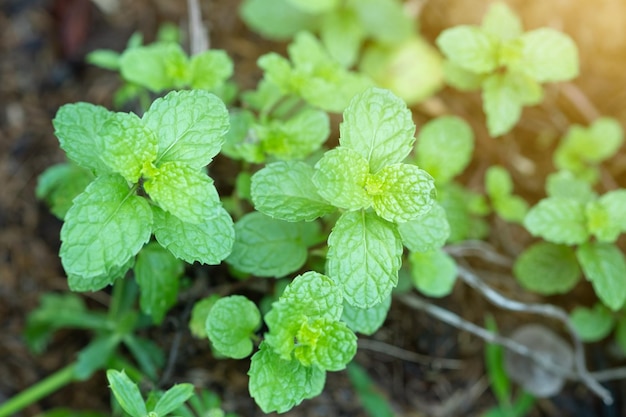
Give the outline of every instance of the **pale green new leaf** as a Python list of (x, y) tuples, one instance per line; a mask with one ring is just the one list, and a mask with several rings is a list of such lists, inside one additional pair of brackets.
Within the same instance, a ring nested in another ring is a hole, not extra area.
[(314, 168), (304, 162), (296, 161), (282, 161), (269, 164), (252, 176), (251, 195), (255, 208), (266, 215), (288, 221), (310, 221), (332, 212), (336, 209), (323, 199), (319, 194), (312, 180), (314, 173)]
[(611, 217), (606, 207), (598, 201), (590, 201), (585, 206), (585, 211), (587, 222), (587, 228), (590, 234), (595, 236), (598, 241), (603, 242), (611, 243), (615, 242), (622, 231), (619, 224), (615, 221), (624, 223), (624, 205), (616, 201), (620, 205), (614, 208), (618, 210), (616, 214), (620, 217), (615, 219)]
[(331, 13), (325, 14), (322, 19), (320, 30), (320, 39), (332, 57), (346, 68), (352, 67), (356, 62), (358, 58), (362, 43), (366, 35), (363, 26), (356, 15), (354, 11), (347, 8), (340, 8)]
[(74, 204), (67, 213), (61, 232), (61, 241), (60, 258), (67, 274), (88, 278), (108, 274), (126, 263), (135, 256), (151, 236), (152, 214), (147, 200), (135, 195), (135, 191), (130, 189), (125, 181), (121, 176), (113, 174), (99, 177), (87, 187), (85, 191), (74, 200)]
[(400, 43), (416, 32), (414, 21), (404, 9), (402, 3), (395, 0), (349, 0), (350, 5), (357, 13), (362, 26), (366, 30), (368, 35), (378, 42), (392, 45)]
[(304, 264), (308, 256), (307, 239), (320, 231), (318, 223), (289, 222), (269, 217), (259, 212), (254, 212), (245, 215), (235, 223), (235, 241), (231, 253), (226, 261), (240, 271), (263, 277), (282, 277), (301, 268)]
[(462, 91), (474, 91), (480, 89), (487, 75), (485, 74), (480, 74), (464, 69), (459, 65), (449, 60), (444, 60), (443, 68), (444, 78), (447, 84)]
[(100, 157), (112, 171), (121, 174), (129, 183), (137, 183), (141, 175), (144, 163), (148, 163), (155, 160), (157, 153), (157, 140), (153, 132), (145, 126), (141, 119), (133, 113), (111, 113), (106, 122), (101, 126), (100, 134), (95, 137), (94, 143)]
[(550, 242), (566, 244), (571, 245), (584, 243), (589, 237), (586, 224), (586, 218), (584, 205), (576, 200), (561, 198), (548, 198), (541, 200), (538, 204), (531, 208), (524, 220), (523, 224), (533, 236), (539, 236)]
[(479, 216), (484, 216), (488, 211), (488, 206), (484, 196), (475, 193), (453, 182), (438, 188), (438, 201), (444, 209), (450, 228), (449, 242), (457, 242), (468, 239), (482, 239), (488, 234), (488, 226), (484, 220)]
[(596, 294), (605, 305), (614, 311), (620, 310), (626, 300), (626, 260), (619, 248), (614, 245), (606, 243), (585, 243), (577, 249), (576, 254), (586, 278), (591, 282)]
[(437, 249), (429, 252), (414, 252), (410, 254), (409, 259), (411, 266), (411, 277), (416, 288), (422, 293), (430, 297), (443, 297), (451, 293), (456, 282), (457, 272), (457, 267), (453, 258), (441, 250)]
[(94, 177), (91, 171), (80, 167), (72, 163), (60, 163), (52, 166), (45, 170), (38, 178), (35, 193), (37, 198), (45, 201), (54, 215), (60, 219), (64, 218), (67, 212), (73, 203), (73, 199), (83, 192), (88, 185), (93, 181)]
[(315, 172), (312, 179), (320, 196), (336, 207), (349, 210), (355, 210), (369, 207), (372, 201), (366, 188), (369, 169), (367, 161), (357, 152), (350, 148), (340, 146), (325, 153), (315, 166)]
[(215, 303), (209, 312), (206, 322), (206, 332), (215, 349), (224, 355), (231, 358), (237, 359), (241, 359), (249, 355), (252, 351), (254, 346), (251, 337), (261, 324), (261, 316), (259, 311), (255, 304), (244, 296), (236, 295), (226, 297), (222, 298)]
[(370, 172), (374, 174), (385, 166), (403, 161), (412, 149), (415, 138), (415, 125), (412, 119), (412, 114), (403, 101), (388, 90), (377, 88), (370, 88), (354, 97), (343, 115), (344, 119), (340, 126), (340, 144), (357, 152), (368, 161)]
[(325, 372), (316, 366), (306, 367), (297, 360), (284, 360), (277, 354), (265, 342), (259, 346), (259, 351), (253, 355), (248, 375), (250, 376), (249, 385), (249, 392), (261, 409), (266, 413), (275, 411), (279, 413), (286, 412), (306, 399), (319, 395), (323, 389), (325, 382)]
[(304, 30), (312, 30), (319, 26), (319, 17), (315, 15), (308, 13), (292, 4), (289, 0), (246, 0), (241, 4), (240, 11), (240, 15), (246, 24), (263, 37), (276, 40), (287, 40), (292, 38), (298, 32)]
[(526, 249), (517, 259), (514, 265), (513, 271), (516, 278), (524, 288), (543, 295), (549, 295), (566, 293), (576, 286), (581, 276), (581, 271), (579, 267), (575, 252), (571, 247), (547, 242), (539, 242)]
[(154, 413), (158, 416), (165, 416), (181, 407), (186, 401), (194, 395), (194, 385), (189, 383), (183, 383), (181, 384), (176, 384), (169, 389), (160, 397), (152, 411)]
[(579, 70), (578, 53), (576, 45), (570, 37), (559, 31), (549, 28), (541, 28), (526, 33), (521, 36), (523, 44), (523, 56), (520, 61), (518, 69), (526, 73), (540, 83), (547, 82), (553, 82), (570, 80), (578, 76)]
[(124, 51), (120, 58), (120, 73), (125, 80), (142, 86), (155, 93), (168, 89), (183, 88), (189, 81), (188, 57), (178, 43), (170, 42), (158, 42), (150, 45), (131, 48)]
[(326, 141), (330, 133), (330, 121), (327, 113), (320, 110), (309, 108), (305, 109), (286, 121), (280, 120), (274, 120), (270, 122), (266, 126), (262, 125), (256, 129), (260, 137), (262, 149), (267, 153), (283, 160), (304, 158), (320, 148), (322, 144)]
[(107, 49), (97, 49), (90, 52), (86, 55), (85, 60), (87, 63), (106, 69), (113, 71), (118, 71), (119, 69), (120, 56), (121, 56), (119, 52)]
[(450, 228), (445, 211), (439, 203), (435, 202), (431, 210), (424, 215), (414, 220), (399, 224), (398, 229), (404, 245), (412, 252), (425, 252), (437, 249), (443, 246), (450, 235)]
[(607, 214), (610, 226), (611, 227), (622, 232), (626, 232), (626, 189), (617, 189), (609, 192), (601, 196), (598, 201), (601, 206), (603, 207)]
[(177, 301), (179, 284), (179, 280), (184, 271), (184, 266), (182, 262), (174, 257), (171, 253), (155, 242), (152, 242), (141, 250), (137, 257), (134, 268), (135, 278), (140, 289), (140, 305), (142, 312), (151, 316), (154, 323), (161, 323), (167, 312)]
[(153, 207), (154, 217), (154, 233), (158, 242), (175, 256), (189, 263), (198, 262), (205, 264), (214, 265), (218, 264), (230, 254), (234, 241), (234, 230), (231, 216), (221, 207), (216, 207), (214, 216), (197, 224), (188, 223), (181, 220), (177, 217), (156, 207)]
[(280, 298), (280, 302), (302, 311), (310, 318), (316, 318), (323, 317), (331, 319), (338, 320), (341, 316), (343, 308), (343, 294), (334, 281), (327, 276), (313, 271), (310, 271), (296, 277), (284, 291)]
[(571, 171), (564, 170), (548, 175), (546, 182), (546, 192), (548, 197), (563, 198), (580, 201), (582, 203), (586, 203), (597, 199), (597, 195), (593, 190), (590, 183), (576, 177)]
[(221, 203), (212, 179), (206, 175), (203, 171), (194, 169), (181, 163), (173, 162), (167, 162), (152, 170), (144, 184), (144, 188), (150, 197), (162, 208), (187, 223), (196, 224), (212, 219), (220, 213)]
[(119, 371), (112, 369), (108, 369), (106, 374), (109, 385), (117, 401), (124, 410), (133, 417), (147, 417), (147, 412), (145, 403), (137, 386), (123, 371)]
[(294, 351), (294, 355), (304, 366), (316, 366), (326, 371), (337, 371), (345, 369), (347, 363), (351, 361), (355, 354), (357, 349), (357, 339), (355, 334), (343, 322), (330, 320), (326, 318), (304, 322), (296, 336), (298, 344)]
[(441, 116), (425, 124), (419, 132), (416, 147), (416, 157), (417, 165), (430, 174), (439, 185), (448, 182), (463, 171), (471, 160), (474, 144), (474, 135), (467, 122), (455, 116)]
[(602, 304), (598, 303), (591, 308), (581, 307), (575, 307), (570, 316), (571, 322), (583, 342), (595, 342), (604, 339), (612, 330), (615, 324), (615, 320), (610, 310)]
[(55, 135), (59, 141), (61, 149), (65, 151), (67, 158), (82, 167), (91, 171), (98, 176), (112, 171), (100, 157), (99, 152), (95, 145), (95, 141), (100, 133), (102, 127), (112, 113), (103, 107), (81, 102), (64, 105), (60, 107), (52, 121), (55, 131)]
[(576, 163), (586, 163), (597, 164), (613, 156), (624, 142), (624, 135), (622, 127), (615, 119), (603, 117), (599, 118), (586, 128), (582, 126), (576, 125), (571, 126), (555, 153), (555, 162), (559, 168), (574, 170)]
[(372, 212), (358, 211), (344, 213), (336, 223), (328, 239), (327, 270), (328, 274), (343, 290), (346, 301), (356, 307), (367, 308), (382, 302), (389, 294), (398, 281), (398, 271), (401, 265), (402, 247), (402, 242), (395, 225), (382, 219)]
[(212, 91), (224, 84), (228, 78), (232, 76), (233, 72), (233, 62), (226, 52), (222, 50), (210, 49), (191, 57), (189, 66), (190, 76), (190, 85), (192, 89), (200, 89)]
[(516, 38), (523, 34), (523, 29), (522, 24), (519, 18), (509, 7), (506, 3), (496, 2), (491, 4), (483, 18), (481, 26), (484, 32), (492, 35), (502, 40), (508, 40)]
[(487, 125), (489, 133), (492, 137), (497, 137), (510, 131), (520, 118), (522, 109), (521, 98), (513, 87), (507, 82), (508, 78), (504, 75), (500, 74), (493, 74), (487, 78), (483, 84), (483, 91), (482, 95), (483, 101), (483, 108), (487, 118)]
[(513, 181), (508, 171), (503, 167), (495, 165), (489, 167), (485, 174), (485, 190), (491, 199), (495, 199), (508, 196), (513, 192)]
[(391, 304), (391, 296), (387, 296), (382, 302), (368, 308), (359, 308), (345, 302), (341, 320), (346, 323), (347, 326), (355, 332), (361, 333), (367, 335), (372, 335), (383, 325)]
[(463, 25), (444, 30), (437, 38), (436, 43), (446, 57), (455, 64), (466, 70), (479, 74), (491, 72), (497, 68), (498, 64), (498, 43), (496, 38), (490, 35), (478, 27)]
[(158, 147), (157, 165), (166, 162), (176, 162), (183, 163), (197, 169), (206, 166), (219, 151), (225, 140), (225, 135), (229, 128), (229, 115), (224, 103), (216, 96), (203, 90), (192, 90), (190, 91), (174, 91), (154, 101), (143, 117), (144, 124), (157, 135)]
[(425, 171), (414, 165), (406, 164), (393, 164), (385, 167), (377, 173), (367, 178), (366, 189), (372, 200), (372, 206), (379, 216), (391, 222), (400, 223), (415, 220), (428, 213), (432, 208), (435, 201), (436, 192), (433, 178)]

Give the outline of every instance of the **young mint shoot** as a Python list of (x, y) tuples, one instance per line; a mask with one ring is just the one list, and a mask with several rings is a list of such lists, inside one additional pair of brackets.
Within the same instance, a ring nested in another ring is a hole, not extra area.
[[(252, 352), (253, 348), (251, 337), (260, 325), (261, 318), (260, 313), (255, 304), (243, 296), (234, 295), (227, 297), (221, 298), (212, 306), (206, 319), (206, 332), (215, 349), (228, 357), (239, 359), (246, 357)], [(238, 318), (233, 324), (232, 317)]]
[[(288, 165), (282, 162), (269, 164), (252, 177), (252, 199), (257, 209), (267, 215), (289, 221), (311, 220), (326, 213), (334, 207), (344, 210), (328, 239), (327, 272), (342, 288), (347, 302), (359, 308), (372, 307), (385, 299), (397, 282), (397, 273), (401, 265), (402, 243), (396, 224), (415, 220), (429, 212), (434, 204), (435, 189), (432, 177), (414, 165), (402, 163), (412, 149), (415, 129), (410, 112), (404, 103), (387, 90), (372, 88), (354, 97), (344, 114), (344, 120), (340, 126), (340, 146), (325, 153), (312, 170), (305, 162)], [(316, 210), (300, 210), (308, 201), (312, 202)], [(297, 182), (293, 179), (296, 175), (301, 179)]]
[(519, 19), (505, 3), (493, 3), (479, 26), (464, 25), (444, 30), (437, 39), (437, 44), (447, 59), (446, 78), (449, 84), (462, 90), (473, 90), (482, 89), (483, 107), (487, 117), (487, 126), (491, 136), (499, 136), (510, 131), (520, 118), (523, 106), (536, 105), (544, 98), (540, 83), (565, 81), (577, 77), (579, 69), (577, 46), (567, 35), (550, 28), (541, 28), (524, 33)]
[[(133, 114), (110, 112), (103, 108), (85, 103), (65, 105), (59, 111), (53, 122), (61, 146), (72, 161), (96, 175), (94, 181), (76, 198), (67, 213), (61, 233), (61, 260), (69, 278), (70, 287), (83, 291), (100, 289), (125, 273), (134, 257), (154, 233), (158, 242), (178, 258), (189, 262), (218, 263), (229, 254), (234, 240), (232, 221), (222, 207), (214, 185), (203, 169), (221, 149), (228, 126), (228, 113), (220, 99), (202, 90), (171, 92), (154, 102), (141, 119)], [(139, 194), (142, 185), (148, 196)]]

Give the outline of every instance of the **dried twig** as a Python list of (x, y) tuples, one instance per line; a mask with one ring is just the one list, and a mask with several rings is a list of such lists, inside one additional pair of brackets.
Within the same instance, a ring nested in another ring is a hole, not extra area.
[(601, 397), (605, 404), (611, 404), (613, 400), (608, 390), (601, 386), (590, 374), (586, 367), (585, 360), (584, 346), (566, 312), (562, 308), (547, 304), (529, 304), (509, 299), (503, 296), (483, 282), (479, 277), (465, 268), (459, 267), (459, 275), (462, 280), (480, 292), (491, 302), (495, 305), (508, 310), (524, 312), (537, 314), (556, 319), (560, 321), (564, 324), (568, 331), (574, 344), (577, 375), (578, 379), (585, 384), (588, 388)]
[(358, 342), (359, 349), (363, 349), (384, 354), (390, 356), (397, 358), (404, 361), (422, 364), (431, 366), (434, 368), (459, 369), (463, 367), (464, 361), (455, 359), (436, 357), (421, 354), (400, 348), (396, 346), (376, 340), (360, 338)]
[(202, 21), (202, 16), (198, 0), (188, 0), (188, 13), (189, 21), (190, 43), (190, 54), (195, 55), (208, 50), (210, 46), (209, 41), (208, 32)]

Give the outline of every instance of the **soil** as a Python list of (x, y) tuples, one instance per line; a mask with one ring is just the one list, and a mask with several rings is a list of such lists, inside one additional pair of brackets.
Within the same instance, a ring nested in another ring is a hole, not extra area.
[[(44, 354), (36, 355), (28, 350), (22, 338), (26, 317), (37, 306), (42, 293), (67, 291), (66, 279), (58, 258), (60, 222), (33, 195), (38, 175), (48, 167), (64, 160), (50, 122), (58, 108), (67, 102), (86, 101), (112, 108), (112, 94), (120, 83), (116, 74), (84, 64), (85, 53), (101, 47), (121, 51), (131, 33), (141, 31), (150, 42), (160, 23), (168, 21), (187, 27), (186, 2), (161, 0), (0, 0), (0, 403), (73, 361), (77, 352), (89, 341), (89, 335), (78, 331), (59, 331)], [(513, 132), (498, 140), (488, 138), (478, 96), (445, 89), (436, 98), (414, 108), (417, 125), (434, 116), (447, 111), (467, 119), (475, 130), (477, 142), (474, 161), (461, 180), (479, 189), (486, 166), (496, 163), (506, 166), (516, 179), (516, 191), (535, 202), (542, 197), (543, 178), (553, 170), (549, 157), (558, 139), (571, 123), (585, 124), (602, 114), (626, 123), (626, 31), (626, 3), (620, 0), (589, 2), (517, 0), (508, 3), (522, 15), (526, 29), (548, 26), (568, 32), (580, 47), (581, 75), (575, 82), (548, 86), (544, 104), (525, 110), (521, 121)], [(376, 382), (376, 390), (388, 400), (397, 416), (479, 416), (496, 403), (490, 390), (483, 363), (484, 342), (395, 301), (383, 329), (365, 341), (355, 359)], [(160, 382), (165, 386), (188, 381), (221, 394), (225, 409), (246, 416), (263, 415), (247, 394), (247, 362), (214, 359), (206, 342), (193, 339), (185, 329), (189, 303), (209, 293), (211, 284), (193, 285), (161, 326), (146, 333), (170, 354), (169, 376)], [(283, 51), (284, 45), (266, 41), (249, 31), (236, 15), (238, 0), (206, 0), (201, 7), (210, 29), (211, 47), (227, 50), (236, 62), (236, 80), (244, 89), (253, 87), (261, 75), (255, 64), (257, 57), (271, 49)], [(560, 395), (538, 401), (530, 416), (626, 416), (626, 385), (623, 381), (606, 384), (617, 401), (608, 407), (579, 383), (569, 383)], [(420, 13), (421, 31), (430, 42), (447, 26), (480, 22), (488, 0), (410, 0)], [(33, 416), (57, 407), (108, 412), (111, 398), (102, 372), (87, 381), (70, 385), (23, 410), (20, 416)], [(329, 373), (324, 393), (294, 409), (288, 416), (367, 416), (345, 372)], [(499, 328), (505, 333), (523, 323), (548, 320), (497, 310), (471, 289), (459, 283), (452, 296), (432, 301), (481, 326), (487, 313), (497, 314)], [(504, 255), (514, 257), (531, 239), (519, 228), (491, 219), (490, 243)], [(472, 265), (505, 295), (526, 300), (540, 300), (519, 290), (507, 271), (473, 258)], [(602, 369), (624, 363), (607, 342), (590, 345), (587, 358), (590, 369)], [(623, 151), (606, 166), (602, 184), (608, 188), (626, 187), (626, 155)], [(592, 303), (591, 287), (582, 284), (566, 297), (553, 297), (547, 300), (565, 308)], [(216, 162), (217, 185), (228, 187), (233, 165), (224, 160)], [(91, 307), (104, 310), (108, 295), (104, 292), (83, 295)], [(221, 268), (199, 268), (193, 271), (198, 276), (226, 276)], [(117, 6), (105, 13), (96, 3)], [(440, 358), (459, 359), (450, 364)], [(389, 346), (404, 349), (401, 354)], [(406, 356), (406, 351), (421, 355)]]

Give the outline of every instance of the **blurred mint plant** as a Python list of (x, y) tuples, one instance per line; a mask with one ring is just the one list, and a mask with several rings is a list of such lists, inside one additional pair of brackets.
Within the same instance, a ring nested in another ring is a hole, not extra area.
[(489, 134), (494, 137), (502, 135), (510, 131), (520, 118), (523, 107), (539, 104), (543, 98), (541, 83), (565, 81), (577, 77), (579, 70), (577, 46), (567, 35), (550, 28), (542, 28), (523, 33), (522, 22), (505, 3), (498, 2), (492, 4), (484, 17), (480, 26), (462, 25), (444, 30), (438, 37), (436, 42), (447, 60), (445, 64), (445, 78), (448, 84), (463, 91), (482, 90), (483, 108), (486, 115)]

